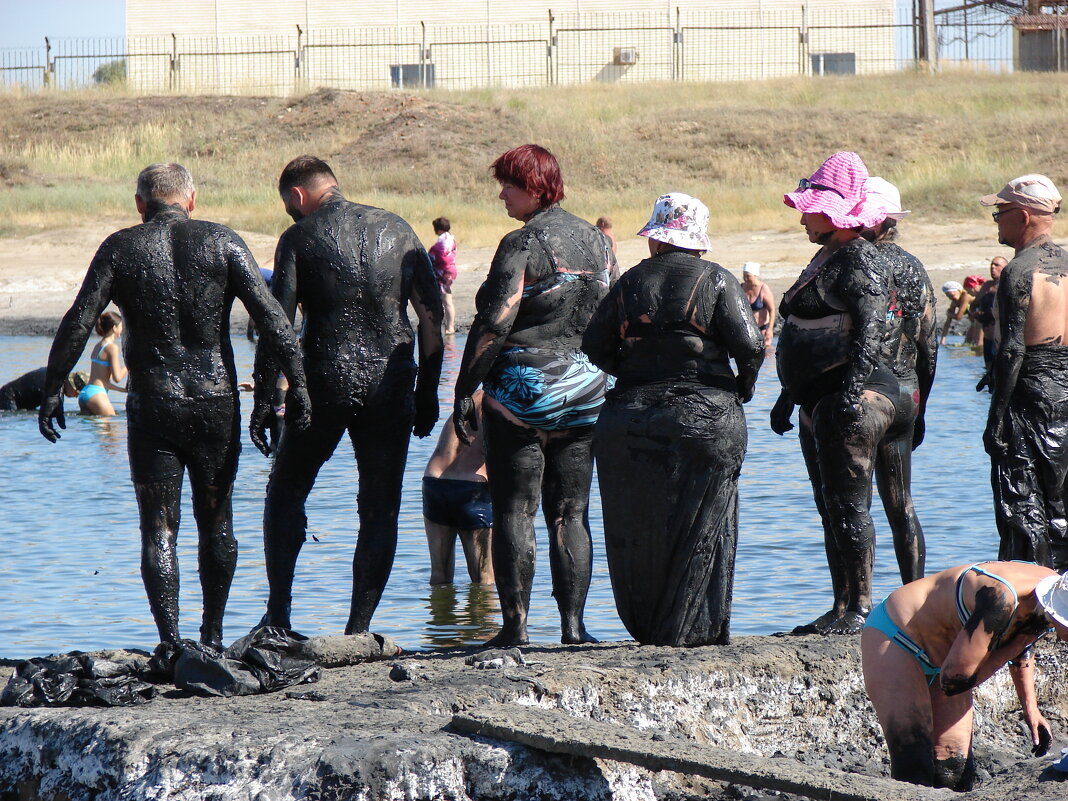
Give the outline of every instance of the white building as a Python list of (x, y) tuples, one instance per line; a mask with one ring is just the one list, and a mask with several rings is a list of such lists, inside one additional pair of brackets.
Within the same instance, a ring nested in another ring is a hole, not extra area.
[(184, 0), (180, 5), (147, 0), (126, 0), (127, 72), (130, 84), (145, 91), (269, 92), (282, 94), (325, 86), (347, 89), (384, 89), (393, 86), (432, 86), (450, 88), (539, 85), (592, 81), (745, 80), (805, 74), (881, 72), (898, 69), (894, 0), (651, 0), (522, 0), (453, 0), (447, 3), (418, 0)]

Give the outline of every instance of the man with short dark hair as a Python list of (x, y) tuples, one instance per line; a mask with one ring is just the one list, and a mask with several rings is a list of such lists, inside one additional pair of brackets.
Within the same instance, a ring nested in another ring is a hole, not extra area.
[[(318, 158), (303, 155), (290, 162), (280, 175), (279, 190), (285, 209), (295, 222), (279, 239), (271, 290), (292, 321), (300, 303), (304, 322), (302, 343), (313, 412), (312, 425), (304, 432), (285, 425), (268, 485), (264, 517), (264, 542), (270, 594), (262, 624), (289, 628), (293, 577), (306, 529), (305, 504), (318, 472), (347, 430), (353, 445), (359, 473), (358, 511), (360, 524), (353, 562), (353, 586), (346, 634), (366, 632), (388, 580), (396, 550), (402, 479), (411, 432), (422, 438), (431, 432), (438, 416), (437, 389), (443, 353), (442, 308), (429, 258), (410, 226), (395, 213), (345, 200), (330, 166)], [(263, 435), (277, 373), (269, 352), (262, 345), (257, 351), (254, 410), (251, 425), (252, 440), (266, 455), (270, 450)], [(414, 357), (414, 335), (406, 312), (410, 302), (418, 320), (419, 357), (418, 374)]]
[(219, 648), (222, 643), (222, 621), (237, 559), (237, 543), (233, 534), (231, 498), (240, 447), (237, 379), (229, 332), (230, 311), (235, 296), (241, 300), (261, 333), (261, 348), (270, 350), (289, 379), (289, 425), (306, 427), (309, 403), (295, 334), (260, 277), (254, 258), (238, 235), (220, 224), (190, 219), (197, 197), (190, 174), (181, 164), (150, 164), (138, 177), (135, 203), (143, 223), (114, 233), (99, 247), (73, 305), (62, 320), (49, 356), (44, 398), (39, 415), (39, 429), (50, 442), (59, 438), (52, 421), (65, 428), (60, 386), (82, 352), (95, 320), (111, 300), (119, 307), (126, 327), (124, 358), (129, 371), (127, 412), (130, 468), (140, 511), (142, 576), (161, 642), (179, 643), (177, 538), (183, 473), (188, 469), (199, 536), (199, 567), (204, 603), (200, 642)]
[(1000, 343), (993, 364), (993, 395), (983, 443), (991, 457), (996, 521), (1001, 538), (999, 559), (1033, 561), (1060, 571), (1068, 569), (1068, 525), (1063, 488), (1068, 471), (1068, 254), (1050, 240), (1054, 214), (1060, 209), (1061, 195), (1047, 176), (1032, 174), (1011, 180), (999, 193), (981, 198), (981, 204), (994, 207), (1000, 243), (1014, 248), (1016, 255), (1002, 271), (995, 304)]

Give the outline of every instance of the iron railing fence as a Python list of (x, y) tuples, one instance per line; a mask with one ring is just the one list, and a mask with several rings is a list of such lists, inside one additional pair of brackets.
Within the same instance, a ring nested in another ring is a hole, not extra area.
[[(469, 89), (500, 86), (515, 87), (591, 82), (730, 81), (783, 77), (892, 72), (915, 68), (918, 34), (910, 14), (843, 8), (809, 16), (801, 5), (775, 13), (727, 14), (713, 12), (551, 15), (544, 23), (425, 25), (300, 30), (277, 35), (131, 37), (123, 39), (50, 39), (40, 48), (0, 49), (0, 88), (73, 89), (116, 80), (141, 93), (290, 94), (322, 87), (356, 90), (422, 88)], [(940, 67), (1002, 72), (1021, 68), (1012, 19), (1002, 13), (941, 14), (936, 21)], [(1068, 34), (1068, 17), (1063, 28), (1048, 33), (1057, 44)], [(1050, 68), (1064, 68), (1061, 50), (1056, 51)], [(1030, 57), (1022, 68), (1042, 68), (1039, 56)]]

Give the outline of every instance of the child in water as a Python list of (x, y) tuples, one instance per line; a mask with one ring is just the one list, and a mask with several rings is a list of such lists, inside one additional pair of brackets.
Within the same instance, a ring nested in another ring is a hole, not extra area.
[(455, 334), (455, 313), (451, 287), (457, 276), (456, 259), (456, 245), (454, 236), (450, 232), (451, 226), (450, 221), (443, 216), (431, 221), (434, 231), (438, 238), (428, 252), (438, 283), (444, 311), (443, 323), (445, 334)]

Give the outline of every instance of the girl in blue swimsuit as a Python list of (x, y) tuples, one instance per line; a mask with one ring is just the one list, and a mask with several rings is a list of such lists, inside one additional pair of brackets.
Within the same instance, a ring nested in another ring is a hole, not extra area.
[(112, 311), (106, 311), (98, 318), (95, 329), (102, 338), (92, 351), (91, 358), (90, 380), (82, 389), (77, 397), (82, 414), (102, 416), (114, 416), (116, 412), (107, 394), (108, 388), (121, 392), (126, 392), (126, 388), (116, 383), (126, 379), (128, 371), (122, 359), (119, 342), (123, 329), (122, 317), (117, 313)]

